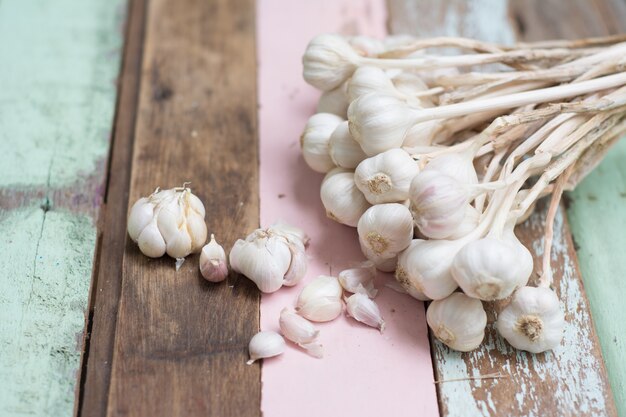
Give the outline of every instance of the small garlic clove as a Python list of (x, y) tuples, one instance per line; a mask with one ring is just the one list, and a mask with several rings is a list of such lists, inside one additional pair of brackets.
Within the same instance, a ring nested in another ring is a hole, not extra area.
[(383, 259), (393, 258), (393, 257), (410, 245), (413, 234), (413, 219), (408, 208), (401, 204), (395, 203), (389, 203), (385, 204), (380, 204), (370, 207), (359, 220), (357, 227), (360, 242), (365, 256), (369, 259), (375, 261), (372, 257), (372, 253)]
[(154, 205), (150, 202), (148, 198), (143, 197), (136, 201), (130, 211), (127, 224), (127, 228), (129, 235), (133, 241), (137, 242), (140, 234), (143, 230), (151, 221), (154, 215)]
[(356, 320), (369, 326), (380, 329), (381, 334), (384, 330), (385, 322), (376, 303), (367, 296), (366, 294), (356, 293), (346, 299), (347, 313)]
[(467, 352), (475, 349), (481, 344), (484, 337), (487, 321), (487, 317), (480, 300), (471, 298), (462, 293), (457, 292), (444, 299), (432, 301), (427, 310), (427, 322), (436, 338), (451, 348), (458, 351)]
[(350, 171), (344, 170), (340, 168), (335, 168), (328, 173), (324, 179), (320, 191), (320, 197), (329, 218), (343, 224), (353, 227), (357, 225), (360, 218), (370, 206), (363, 195), (356, 186), (354, 180), (354, 174)]
[(287, 286), (294, 286), (302, 280), (306, 274), (307, 268), (307, 259), (304, 246), (300, 241), (291, 241), (288, 245), (291, 255), (291, 260), (290, 265), (285, 275), (283, 284)]
[(343, 307), (341, 299), (342, 292), (342, 288), (336, 277), (328, 276), (320, 276), (307, 284), (302, 290), (296, 302), (296, 310), (298, 314), (312, 321), (319, 322), (324, 322), (334, 320), (341, 312)]
[(249, 365), (260, 359), (268, 358), (283, 354), (285, 347), (285, 341), (281, 335), (272, 331), (261, 331), (253, 336), (249, 343), (249, 351), (250, 359), (246, 363)]
[(361, 293), (366, 295), (371, 298), (373, 298), (377, 295), (378, 291), (374, 286), (374, 279), (376, 276), (376, 269), (373, 262), (369, 261), (359, 267), (351, 268), (341, 271), (338, 276), (339, 281), (344, 290), (353, 293)]
[(157, 258), (163, 256), (166, 251), (166, 244), (157, 226), (156, 220), (153, 219), (150, 224), (145, 227), (137, 239), (138, 246), (142, 253), (147, 256), (153, 258)]
[(564, 314), (557, 296), (551, 289), (540, 287), (523, 287), (516, 291), (511, 302), (498, 316), (496, 323), (497, 330), (513, 347), (534, 353), (538, 353), (557, 348), (562, 340), (565, 323)]
[(299, 315), (289, 308), (284, 308), (280, 314), (279, 323), (281, 331), (284, 337), (303, 348), (310, 354), (315, 357), (320, 358), (323, 356), (323, 348), (318, 340), (319, 332), (312, 323)]
[(212, 233), (210, 242), (202, 248), (200, 256), (199, 265), (202, 276), (207, 280), (211, 282), (221, 282), (228, 276), (228, 270), (225, 251), (222, 246), (217, 243)]
[(309, 118), (304, 128), (300, 141), (302, 154), (305, 161), (310, 168), (321, 173), (325, 173), (336, 167), (330, 156), (329, 144), (331, 135), (336, 128), (343, 120), (343, 119), (333, 114), (327, 113), (317, 113)]

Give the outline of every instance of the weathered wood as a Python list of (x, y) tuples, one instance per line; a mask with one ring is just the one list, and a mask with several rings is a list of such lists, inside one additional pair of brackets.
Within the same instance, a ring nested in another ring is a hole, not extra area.
[(50, 2), (27, 2), (19, 0), (2, 0), (0, 8), (0, 164), (0, 340), (0, 416), (66, 416), (72, 414), (92, 267), (97, 235), (96, 224), (104, 188), (110, 131), (116, 96), (115, 79), (118, 75), (122, 37), (119, 27), (123, 20), (125, 0), (80, 2), (65, 0)]
[[(451, 351), (433, 338), (432, 345), (436, 376), (439, 380), (473, 377), (498, 372), (507, 378), (478, 381), (465, 380), (438, 384), (441, 414), (445, 416), (472, 415), (494, 416), (507, 415), (539, 416), (550, 415), (604, 416), (617, 415), (602, 358), (598, 339), (593, 326), (568, 227), (560, 212), (555, 227), (555, 240), (553, 252), (554, 286), (562, 301), (567, 321), (564, 340), (561, 346), (552, 352), (536, 355), (515, 350), (496, 334), (493, 324), (489, 325), (485, 341), (480, 349), (466, 354)], [(524, 40), (604, 34), (596, 23), (601, 21), (588, 2), (528, 1), (516, 1), (509, 5), (500, 1), (470, 2), (451, 0), (434, 3), (426, 1), (412, 2), (400, 0), (390, 0), (391, 27), (394, 32), (407, 32), (424, 36), (447, 34), (469, 36), (492, 41), (509, 42), (516, 37)], [(518, 232), (523, 242), (534, 251), (536, 265), (543, 251), (542, 233), (545, 210), (540, 208)], [(595, 33), (588, 33), (583, 30), (583, 24), (595, 28)], [(567, 13), (557, 11), (558, 7), (567, 9)]]
[[(158, 187), (174, 187), (190, 180), (194, 192), (205, 202), (209, 229), (229, 249), (235, 239), (258, 226), (258, 160), (256, 122), (256, 82), (254, 1), (248, 0), (185, 0), (179, 1), (153, 0), (148, 7), (140, 92), (131, 175), (130, 202)], [(248, 340), (258, 329), (259, 294), (249, 280), (232, 275), (226, 284), (212, 285), (204, 281), (198, 272), (198, 255), (189, 257), (177, 273), (172, 258), (148, 259), (129, 243), (123, 257), (121, 297), (116, 327), (112, 373), (107, 416), (237, 416), (260, 415), (260, 365), (246, 366)]]
[(107, 186), (99, 227), (101, 236), (90, 294), (89, 325), (82, 364), (79, 399), (77, 406), (78, 415), (94, 417), (105, 417), (107, 408), (116, 320), (121, 289), (122, 262), (126, 241), (126, 218), (136, 113), (138, 100), (146, 4), (146, 0), (130, 0), (128, 6), (128, 16), (126, 24), (124, 53), (121, 76), (118, 83), (119, 90), (110, 158)]

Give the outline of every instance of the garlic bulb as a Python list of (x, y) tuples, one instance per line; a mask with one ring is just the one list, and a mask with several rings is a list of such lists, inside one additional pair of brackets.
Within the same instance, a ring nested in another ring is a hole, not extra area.
[(345, 83), (332, 90), (322, 92), (317, 107), (317, 113), (329, 113), (334, 114), (342, 118), (347, 118), (347, 111), (349, 104), (349, 102)]
[(228, 268), (226, 262), (226, 255), (223, 247), (216, 242), (213, 234), (212, 234), (209, 243), (202, 248), (199, 263), (201, 273), (204, 278), (211, 282), (221, 282), (228, 276)]
[(459, 239), (466, 236), (473, 231), (478, 227), (481, 216), (481, 213), (473, 206), (467, 203), (465, 210), (465, 214), (462, 221), (447, 239), (452, 240)]
[(504, 239), (497, 239), (489, 236), (469, 243), (458, 252), (454, 259), (451, 270), (453, 277), (460, 287), (468, 296), (487, 301), (499, 300), (510, 296), (514, 290), (525, 285), (528, 281), (533, 268), (533, 259), (529, 251), (518, 240)]
[(321, 344), (318, 340), (319, 332), (315, 328), (311, 322), (295, 313), (291, 308), (284, 308), (280, 314), (279, 323), (281, 331), (284, 337), (306, 350), (308, 353), (317, 358), (323, 358), (323, 348)]
[(347, 92), (350, 101), (353, 101), (360, 97), (369, 93), (380, 93), (396, 97), (402, 99), (403, 95), (398, 93), (394, 85), (385, 72), (385, 71), (379, 68), (370, 66), (362, 66), (355, 70), (347, 84)]
[(373, 254), (383, 259), (392, 258), (407, 247), (411, 242), (413, 234), (413, 221), (408, 208), (401, 204), (395, 203), (389, 203), (387, 204), (381, 204), (370, 207), (359, 220), (357, 227), (360, 242), (365, 256), (372, 261), (376, 261), (375, 259), (371, 259)]
[(356, 320), (369, 326), (379, 329), (382, 334), (385, 326), (385, 322), (377, 305), (374, 301), (370, 299), (366, 294), (356, 293), (346, 299), (346, 309), (348, 314)]
[(296, 304), (296, 310), (298, 314), (312, 321), (319, 322), (324, 322), (333, 320), (342, 312), (342, 303), (341, 298), (342, 292), (342, 288), (336, 277), (330, 276), (319, 276), (304, 287), (298, 297)]
[(565, 322), (558, 298), (554, 292), (547, 288), (539, 287), (523, 287), (516, 291), (511, 302), (498, 316), (496, 323), (497, 330), (515, 348), (524, 350), (534, 353), (538, 353), (553, 349), (559, 346), (563, 336)]
[(352, 75), (355, 69), (359, 56), (354, 49), (342, 36), (329, 34), (325, 34), (317, 36), (311, 40), (307, 47), (302, 59), (303, 65), (303, 77), (307, 83), (323, 91), (328, 91), (337, 87)]
[(283, 285), (294, 285), (301, 280), (306, 272), (306, 258), (304, 254), (304, 245), (300, 240), (295, 238), (289, 239), (279, 232), (273, 231), (269, 229), (258, 229), (247, 236), (245, 240), (237, 239), (230, 253), (230, 263), (233, 270), (242, 274), (252, 280), (262, 292), (269, 293), (276, 291)]
[(340, 272), (338, 276), (339, 283), (340, 283), (344, 290), (353, 293), (361, 293), (366, 295), (371, 298), (373, 298), (377, 295), (378, 291), (374, 286), (374, 280), (376, 276), (376, 269), (374, 263), (369, 261), (360, 266), (347, 269)]
[(359, 143), (366, 155), (372, 156), (390, 149), (401, 147), (407, 132), (413, 124), (411, 112), (405, 103), (394, 97), (375, 93), (370, 93), (361, 96), (350, 104), (348, 111), (349, 128), (353, 138)]
[(355, 228), (363, 213), (371, 206), (356, 186), (353, 172), (345, 170), (340, 168), (336, 168), (329, 172), (323, 180), (320, 191), (320, 196), (328, 217), (338, 222)]
[(285, 348), (285, 342), (281, 335), (272, 331), (261, 331), (253, 336), (249, 343), (249, 350), (250, 360), (247, 361), (248, 366), (260, 359), (272, 357), (282, 354)]
[(357, 142), (352, 137), (349, 131), (348, 121), (344, 121), (338, 125), (331, 135), (329, 142), (329, 153), (332, 160), (338, 167), (349, 169), (353, 169), (357, 167), (357, 165), (367, 157)]
[(148, 197), (139, 199), (132, 207), (129, 214), (127, 227), (129, 235), (133, 241), (137, 242), (141, 251), (147, 256), (156, 258), (162, 256), (166, 253), (173, 258), (183, 258), (200, 250), (206, 241), (207, 235), (207, 229), (204, 221), (205, 211), (203, 204), (191, 191), (187, 186), (166, 190), (156, 191)]
[(354, 178), (356, 185), (363, 194), (370, 204), (375, 204), (397, 202), (401, 202), (408, 199), (409, 188), (413, 179), (419, 172), (418, 164), (403, 149), (392, 149), (362, 161), (356, 168)]
[(409, 152), (413, 153), (413, 149), (418, 149), (421, 147), (432, 146), (440, 135), (444, 129), (444, 125), (438, 120), (430, 120), (432, 121), (421, 122), (413, 125), (407, 132), (402, 143), (402, 147)]
[(300, 143), (303, 157), (308, 166), (314, 170), (321, 173), (325, 173), (335, 167), (329, 153), (329, 144), (330, 136), (335, 129), (343, 120), (338, 116), (328, 113), (317, 113), (309, 118), (300, 139)]
[(427, 320), (428, 324), (436, 338), (446, 345), (453, 349), (458, 351), (467, 352), (477, 348), (484, 338), (487, 321), (487, 316), (480, 301), (469, 297), (461, 293), (455, 293), (442, 300), (432, 301), (427, 310)]
[(415, 239), (407, 249), (399, 255), (396, 273), (396, 278), (411, 295), (419, 299), (429, 298), (435, 300), (443, 299), (453, 293), (457, 286), (451, 273), (451, 266), (456, 253), (462, 248), (462, 243), (457, 241), (437, 240), (427, 240)]

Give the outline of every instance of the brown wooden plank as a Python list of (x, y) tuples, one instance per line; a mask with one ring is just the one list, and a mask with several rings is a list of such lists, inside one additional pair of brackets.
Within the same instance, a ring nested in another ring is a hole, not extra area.
[(146, 0), (129, 0), (126, 25), (124, 54), (121, 73), (118, 83), (118, 97), (109, 166), (108, 178), (103, 208), (99, 224), (100, 237), (91, 290), (85, 348), (83, 355), (79, 397), (76, 408), (79, 416), (88, 416), (101, 417), (106, 416), (115, 330), (121, 288), (122, 262), (126, 240), (126, 219), (128, 196), (130, 184), (130, 173), (138, 98), (146, 6)]
[[(437, 385), (441, 413), (445, 416), (470, 415), (496, 416), (505, 415), (522, 415), (526, 416), (559, 415), (593, 416), (617, 415), (602, 358), (598, 339), (591, 318), (568, 225), (561, 211), (555, 229), (555, 244), (553, 250), (554, 286), (564, 305), (568, 324), (562, 346), (554, 352), (536, 355), (514, 350), (496, 334), (494, 327), (490, 324), (483, 347), (473, 352), (464, 354), (451, 351), (431, 337), (435, 372), (438, 380), (470, 377), (496, 372), (500, 372), (510, 377), (496, 380), (445, 382)], [(526, 40), (581, 37), (608, 34), (599, 6), (609, 2), (525, 0), (512, 1), (507, 9), (506, 2), (468, 2), (453, 0), (439, 2), (390, 0), (390, 26), (395, 33), (405, 32), (426, 36), (447, 34), (469, 36), (492, 41), (509, 42), (516, 38)], [(536, 265), (543, 251), (542, 235), (544, 227), (545, 207), (540, 207), (527, 223), (518, 228), (518, 234), (524, 243), (534, 251)]]
[[(258, 163), (256, 119), (255, 4), (252, 0), (183, 0), (179, 1), (153, 0), (148, 6), (140, 93), (131, 176), (130, 202), (158, 187), (174, 187), (191, 180), (193, 191), (206, 203), (208, 229), (229, 249), (235, 239), (258, 226)], [(132, 245), (128, 244), (123, 256), (121, 296), (115, 338), (112, 375), (107, 416), (251, 416), (260, 414), (260, 365), (246, 366), (248, 340), (259, 328), (259, 294), (250, 281), (233, 275), (222, 285), (209, 285), (198, 273), (198, 256), (189, 256), (178, 273), (171, 258), (152, 260), (145, 257)]]

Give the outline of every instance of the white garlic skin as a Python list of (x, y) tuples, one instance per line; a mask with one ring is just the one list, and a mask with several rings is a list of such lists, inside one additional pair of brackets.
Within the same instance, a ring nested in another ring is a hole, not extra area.
[(413, 125), (411, 112), (405, 103), (394, 97), (377, 93), (370, 93), (361, 96), (350, 104), (348, 111), (349, 128), (353, 138), (359, 143), (366, 155), (372, 156), (390, 149), (401, 147), (407, 132)]
[(298, 297), (296, 304), (296, 310), (298, 314), (309, 320), (317, 322), (324, 322), (334, 320), (341, 312), (343, 308), (341, 298), (342, 292), (342, 288), (336, 277), (330, 276), (319, 276), (306, 285), (302, 290)]
[(331, 135), (329, 141), (329, 153), (331, 158), (335, 165), (342, 168), (349, 169), (353, 169), (357, 167), (359, 163), (367, 157), (357, 142), (351, 136), (349, 129), (348, 121), (344, 121), (338, 125)]
[(352, 227), (356, 227), (360, 218), (370, 206), (370, 205), (355, 184), (353, 172), (339, 168), (336, 168), (327, 174), (322, 183), (320, 190), (320, 196), (328, 217), (338, 222)]
[(414, 298), (422, 299), (421, 294), (425, 297), (435, 300), (446, 298), (456, 290), (457, 284), (452, 275), (451, 268), (454, 257), (461, 248), (457, 241), (415, 239), (407, 249), (399, 255), (395, 278), (410, 292), (411, 287), (415, 292)]
[(412, 152), (411, 149), (427, 146), (432, 146), (435, 141), (444, 129), (444, 126), (440, 120), (432, 120), (415, 124), (408, 130), (402, 143), (402, 147)]
[(346, 299), (346, 310), (349, 316), (353, 317), (356, 320), (369, 326), (379, 329), (381, 333), (384, 331), (385, 323), (377, 304), (366, 295), (359, 293), (355, 293)]
[(466, 236), (470, 233), (475, 230), (479, 223), (481, 217), (481, 213), (473, 206), (467, 203), (465, 211), (465, 215), (462, 221), (447, 239), (452, 240), (459, 239)]
[(459, 227), (464, 219), (469, 199), (468, 189), (452, 177), (434, 170), (424, 170), (414, 177), (409, 190), (409, 194), (416, 226), (424, 236), (435, 239), (445, 239), (452, 235)]
[(157, 226), (156, 217), (140, 232), (137, 241), (140, 251), (145, 255), (152, 258), (157, 258), (163, 256), (166, 252), (166, 243)]
[(269, 227), (268, 230), (271, 233), (279, 235), (284, 237), (290, 241), (300, 241), (305, 247), (309, 244), (310, 239), (306, 232), (300, 228), (286, 223), (281, 221), (278, 221)]
[(283, 285), (290, 286), (294, 286), (302, 280), (306, 274), (307, 270), (307, 259), (304, 244), (299, 240), (288, 240), (288, 245), (291, 255), (291, 261), (288, 269), (284, 277)]
[(134, 203), (130, 211), (128, 221), (128, 231), (129, 235), (133, 241), (137, 241), (142, 230), (153, 220), (155, 205), (150, 202), (148, 198), (142, 197)]
[(462, 184), (474, 184), (478, 183), (477, 174), (473, 164), (473, 159), (464, 153), (455, 152), (438, 156), (429, 161), (423, 171), (434, 170), (450, 176)]
[(417, 162), (407, 153), (401, 149), (392, 149), (364, 160), (357, 166), (354, 176), (354, 181), (370, 204), (375, 204), (401, 202), (408, 199), (410, 185), (414, 177), (418, 174), (419, 170)]
[(318, 340), (319, 332), (312, 323), (305, 319), (289, 308), (285, 308), (280, 312), (279, 323), (280, 329), (284, 337), (306, 350), (310, 354), (315, 357), (319, 358), (323, 357), (323, 348), (321, 344)]
[(302, 58), (303, 66), (303, 77), (306, 82), (315, 87), (323, 91), (328, 91), (336, 88), (351, 76), (355, 69), (359, 56), (351, 45), (342, 36), (330, 34), (323, 34), (317, 36), (310, 41)]
[(213, 234), (211, 236), (210, 242), (202, 248), (199, 262), (199, 266), (202, 276), (207, 280), (211, 282), (221, 282), (228, 276), (228, 269), (225, 252), (222, 246), (217, 243)]
[(372, 253), (384, 259), (393, 257), (406, 248), (411, 242), (413, 235), (413, 221), (409, 209), (402, 204), (394, 203), (381, 204), (370, 207), (359, 220), (357, 229), (361, 246), (367, 248), (367, 251), (363, 251), (365, 256), (370, 260), (375, 261), (375, 259), (370, 259)]
[(376, 269), (374, 263), (369, 261), (358, 267), (351, 268), (341, 271), (338, 275), (338, 279), (343, 289), (352, 293), (361, 293), (366, 295), (371, 298), (373, 298), (377, 295), (378, 291), (374, 286), (374, 280), (376, 276)]
[(281, 335), (272, 331), (261, 331), (252, 337), (249, 343), (249, 352), (250, 360), (246, 362), (249, 366), (257, 360), (276, 356), (283, 353), (285, 348), (285, 341)]
[(484, 338), (487, 321), (487, 317), (482, 305), (481, 301), (469, 297), (462, 293), (457, 292), (444, 299), (432, 301), (427, 310), (427, 320), (428, 324), (436, 338), (449, 347), (457, 351), (466, 352), (476, 349), (482, 342)]
[(326, 173), (336, 166), (330, 157), (329, 145), (330, 137), (335, 128), (344, 120), (338, 116), (328, 113), (317, 113), (309, 118), (300, 139), (301, 150), (304, 160), (311, 169), (321, 173)]
[(396, 90), (394, 85), (385, 72), (385, 71), (376, 67), (368, 66), (361, 66), (355, 70), (351, 78), (347, 84), (347, 89), (349, 100), (353, 101), (360, 97), (369, 93), (380, 93), (389, 95), (400, 98), (402, 97)]
[(491, 301), (503, 299), (509, 296), (518, 288), (526, 285), (533, 269), (533, 260), (531, 254), (522, 244), (517, 241), (506, 239), (498, 239), (491, 237), (486, 237), (466, 244), (457, 254), (454, 259), (451, 270), (453, 277), (460, 287), (468, 296), (486, 301)]
[(379, 54), (385, 51), (385, 42), (377, 39), (358, 35), (360, 36), (356, 36), (350, 37), (347, 40), (357, 53), (363, 56), (375, 57)]
[(347, 117), (347, 110), (350, 102), (349, 101), (346, 89), (346, 82), (338, 87), (332, 90), (322, 92), (317, 107), (317, 113), (329, 113), (334, 114), (344, 119)]
[(498, 316), (496, 323), (497, 330), (513, 347), (534, 353), (538, 353), (557, 348), (560, 344), (563, 337), (565, 323), (564, 314), (560, 306), (559, 299), (553, 291), (547, 288), (539, 287), (523, 287), (516, 291), (511, 302)]

